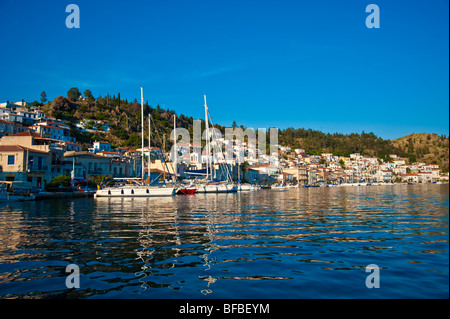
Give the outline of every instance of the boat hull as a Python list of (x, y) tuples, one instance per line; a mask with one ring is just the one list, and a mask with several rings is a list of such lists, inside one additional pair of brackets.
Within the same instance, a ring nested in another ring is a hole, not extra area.
[(251, 185), (247, 184), (242, 184), (244, 185), (239, 185), (238, 187), (238, 191), (249, 191), (255, 188)]
[(186, 195), (193, 194), (197, 192), (197, 188), (180, 188), (179, 190), (178, 188), (177, 194)]
[(235, 192), (237, 191), (237, 187), (236, 185), (222, 184), (208, 184), (204, 185), (201, 185), (197, 186), (197, 193), (228, 193)]
[(101, 189), (96, 192), (95, 197), (143, 197), (164, 196), (171, 196), (175, 194), (176, 189), (168, 187), (142, 187), (138, 188), (128, 187), (121, 188), (109, 188)]

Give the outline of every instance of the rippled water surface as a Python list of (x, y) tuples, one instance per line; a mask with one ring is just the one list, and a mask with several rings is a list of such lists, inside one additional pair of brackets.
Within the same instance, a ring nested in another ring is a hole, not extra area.
[[(358, 187), (291, 189), (285, 191), (263, 190), (233, 194), (201, 194), (163, 198), (50, 200), (21, 203), (0, 203), (0, 298), (45, 298), (54, 297), (77, 298), (449, 298), (449, 187), (445, 185), (405, 185)], [(77, 264), (80, 270), (80, 289), (66, 289), (66, 269), (68, 264)], [(368, 264), (377, 264), (380, 269), (380, 288), (367, 289), (366, 283)]]

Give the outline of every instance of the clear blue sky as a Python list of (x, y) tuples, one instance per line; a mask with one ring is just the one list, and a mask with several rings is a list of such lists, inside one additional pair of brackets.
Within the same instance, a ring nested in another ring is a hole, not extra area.
[[(41, 91), (45, 91), (50, 99), (66, 94), (71, 87), (78, 87), (82, 93), (89, 88), (95, 96), (121, 93), (121, 98), (140, 99), (140, 86), (144, 87), (144, 98), (153, 106), (159, 105), (196, 118), (203, 117), (203, 94), (207, 94), (208, 104), (214, 121), (230, 127), (233, 120), (248, 127), (259, 128), (272, 126), (317, 129), (325, 132), (358, 133), (371, 131), (384, 138), (394, 139), (414, 132), (429, 132), (449, 135), (449, 15), (448, 0), (420, 1), (379, 0), (315, 1), (236, 1), (232, 0), (178, 1), (87, 1), (83, 0), (33, 1), (0, 0), (0, 101), (39, 100)], [(380, 29), (367, 29), (365, 7), (372, 2), (380, 7)], [(76, 3), (80, 9), (80, 29), (66, 29), (66, 5)]]

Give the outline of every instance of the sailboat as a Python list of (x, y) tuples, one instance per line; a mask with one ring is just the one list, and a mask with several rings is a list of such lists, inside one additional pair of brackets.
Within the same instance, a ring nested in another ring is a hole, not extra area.
[(240, 177), (241, 175), (240, 166), (239, 162), (237, 166), (238, 168), (238, 180), (237, 191), (247, 191), (256, 190), (260, 187), (258, 187), (255, 185), (245, 183), (243, 184), (242, 185)]
[(229, 171), (227, 166), (225, 166), (226, 169), (227, 181), (213, 181), (212, 160), (210, 156), (211, 152), (210, 138), (214, 139), (214, 135), (210, 136), (208, 115), (209, 115), (206, 99), (206, 95), (204, 95), (205, 118), (206, 132), (206, 147), (207, 151), (206, 164), (206, 177), (203, 181), (196, 185), (197, 189), (197, 193), (222, 193), (237, 192), (237, 186), (232, 183)]
[[(173, 166), (173, 170), (175, 179), (177, 178), (177, 171), (178, 173), (177, 166), (177, 160), (178, 152), (177, 143), (176, 124), (176, 116), (174, 113), (174, 140), (173, 151), (174, 149), (173, 156), (173, 163), (172, 161)], [(188, 185), (183, 184), (179, 185), (179, 186), (176, 191), (176, 194), (184, 195), (188, 195), (193, 194), (198, 191), (197, 190), (197, 186), (196, 188), (192, 183)]]
[(142, 164), (141, 181), (138, 179), (131, 179), (115, 178), (102, 185), (103, 187), (99, 188), (94, 196), (95, 197), (141, 197), (164, 196), (173, 196), (176, 192), (176, 188), (169, 186), (150, 186), (150, 179), (151, 174), (150, 165), (150, 117), (149, 120), (149, 131), (148, 162), (148, 176), (149, 182), (147, 186), (144, 182), (144, 174), (145, 170), (144, 163), (144, 128), (143, 89), (141, 86), (141, 129), (142, 135), (141, 139), (142, 153)]

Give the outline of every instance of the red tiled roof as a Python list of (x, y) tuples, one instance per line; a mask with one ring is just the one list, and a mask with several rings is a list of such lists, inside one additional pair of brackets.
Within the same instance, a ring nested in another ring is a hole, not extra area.
[(96, 153), (100, 153), (109, 154), (121, 155), (122, 154), (118, 152), (104, 151), (100, 151)]
[(32, 131), (23, 131), (25, 132), (18, 133), (11, 135), (9, 135), (10, 137), (15, 136), (25, 136), (40, 137), (40, 135)]
[(45, 125), (35, 125), (32, 127), (44, 127), (53, 129), (64, 130), (63, 128), (53, 126)]
[(15, 152), (13, 151), (19, 152), (23, 152), (27, 150), (30, 152), (35, 153), (45, 154), (49, 153), (44, 151), (32, 149), (18, 145), (0, 145), (0, 151), (7, 152)]
[(0, 145), (0, 151), (10, 152), (15, 151), (22, 151), (25, 150), (21, 147), (17, 145)]

